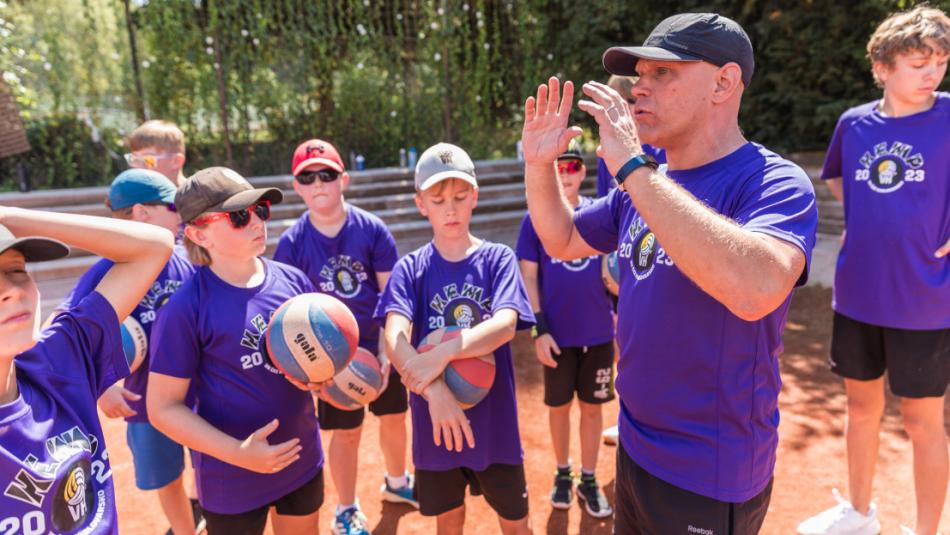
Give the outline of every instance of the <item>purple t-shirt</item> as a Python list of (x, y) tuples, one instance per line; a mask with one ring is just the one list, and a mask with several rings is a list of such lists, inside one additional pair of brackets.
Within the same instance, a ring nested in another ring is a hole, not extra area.
[(272, 474), (261, 474), (231, 465), (210, 455), (192, 451), (200, 502), (204, 508), (222, 514), (242, 513), (275, 501), (303, 485), (318, 473), (324, 463), (318, 424), (311, 395), (294, 387), (270, 362), (264, 346), (267, 324), (274, 311), (291, 297), (314, 290), (307, 276), (295, 268), (263, 258), (265, 273), (263, 284), (253, 288), (238, 288), (223, 281), (207, 266), (197, 268), (196, 274), (177, 291), (164, 307), (154, 327), (151, 348), (151, 372), (191, 380), (197, 397), (197, 414), (224, 433), (242, 440), (277, 417), (281, 424), (268, 438), (269, 443), (276, 444), (295, 438), (300, 438), (300, 458), (287, 468)]
[[(376, 317), (382, 322), (391, 311), (413, 320), (412, 344), (416, 346), (432, 331), (447, 326), (472, 327), (503, 309), (514, 309), (518, 314), (518, 329), (529, 328), (534, 319), (514, 254), (507, 246), (485, 241), (463, 261), (451, 262), (444, 259), (431, 242), (407, 255), (398, 261), (376, 309)], [(448, 470), (460, 467), (483, 470), (492, 463), (521, 464), (523, 460), (518, 424), (514, 377), (510, 344), (506, 343), (495, 350), (496, 372), (494, 383), (485, 399), (466, 411), (476, 442), (474, 450), (466, 446), (460, 454), (435, 445), (432, 436), (432, 425), (427, 402), (421, 396), (411, 394), (413, 460), (416, 467), (427, 470)]]
[[(598, 158), (597, 181), (597, 198), (603, 197), (616, 187), (616, 181), (613, 175), (611, 175), (603, 159)], [(644, 153), (656, 159), (658, 163), (662, 164), (666, 163), (665, 149), (659, 148), (655, 148), (648, 144), (641, 144)]]
[[(612, 313), (612, 304), (604, 285), (601, 272), (602, 256), (596, 255), (571, 261), (563, 261), (552, 258), (545, 251), (530, 220), (530, 214), (526, 214), (522, 222), (516, 249), (518, 259), (538, 263), (538, 284), (542, 311), (547, 321), (550, 333), (560, 347), (586, 347), (611, 342), (614, 335)], [(592, 199), (582, 196), (576, 210), (591, 205)]]
[(391, 272), (398, 258), (397, 248), (391, 233), (379, 217), (352, 205), (346, 203), (346, 221), (337, 236), (330, 238), (319, 232), (309, 221), (309, 212), (305, 212), (281, 237), (274, 255), (275, 260), (297, 267), (307, 275), (318, 291), (338, 298), (352, 311), (357, 320), (360, 330), (360, 346), (378, 354), (379, 324), (373, 317), (380, 291), (376, 275), (380, 273)]
[[(651, 474), (676, 486), (721, 501), (742, 502), (758, 494), (769, 482), (774, 468), (779, 418), (777, 399), (781, 386), (778, 357), (782, 350), (781, 336), (791, 296), (774, 311), (758, 321), (743, 321), (686, 277), (674, 264), (623, 190), (615, 189), (575, 215), (575, 225), (588, 244), (604, 252), (618, 249), (620, 272), (617, 336), (621, 352), (616, 387), (621, 399), (620, 442), (633, 459)], [(812, 183), (802, 169), (757, 144), (748, 143), (727, 156), (694, 169), (669, 171), (667, 175), (712, 209), (747, 229), (775, 237), (801, 248), (810, 263), (818, 219)], [(797, 283), (805, 283), (807, 268)]]
[(927, 111), (900, 118), (885, 117), (877, 108), (879, 100), (847, 110), (839, 119), (827, 153), (821, 177), (825, 179), (842, 177), (846, 235), (838, 258), (835, 276), (833, 306), (837, 312), (864, 323), (900, 329), (931, 330), (950, 328), (950, 257), (936, 258), (933, 253), (950, 239), (950, 93), (939, 92), (933, 107)]
[(33, 348), (16, 356), (15, 363), (18, 399), (0, 407), (0, 528), (3, 533), (65, 533), (118, 534), (112, 473), (96, 406), (97, 399), (106, 389), (130, 372), (122, 350), (118, 319), (112, 306), (100, 293), (92, 292), (71, 309), (60, 314)]
[[(186, 250), (180, 245), (175, 247), (168, 262), (148, 291), (130, 315), (139, 322), (145, 332), (147, 340), (151, 340), (151, 329), (160, 309), (177, 289), (194, 273), (195, 268), (188, 258)], [(137, 414), (124, 419), (128, 422), (148, 422), (146, 403), (147, 382), (149, 370), (149, 359), (147, 355), (140, 367), (125, 379), (124, 388), (143, 397), (139, 400), (126, 400), (128, 404)], [(88, 270), (79, 280), (76, 286), (57, 308), (57, 310), (68, 310), (95, 289), (114, 263), (107, 259), (101, 259)], [(193, 406), (193, 396), (190, 394), (186, 404)]]

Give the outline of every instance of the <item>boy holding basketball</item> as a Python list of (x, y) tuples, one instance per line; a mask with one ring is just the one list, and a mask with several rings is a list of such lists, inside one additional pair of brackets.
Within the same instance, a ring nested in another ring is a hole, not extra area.
[(935, 91), (945, 77), (950, 51), (950, 17), (939, 9), (920, 5), (910, 11), (893, 14), (877, 28), (866, 47), (875, 81), (883, 88), (883, 98), (845, 111), (836, 125), (821, 175), (834, 195), (844, 203), (846, 231), (837, 264), (833, 297), (834, 319), (831, 349), (832, 371), (843, 378), (848, 399), (847, 435), (849, 500), (836, 495), (839, 504), (803, 522), (797, 529), (800, 534), (853, 534), (876, 533), (881, 529), (871, 497), (881, 421), (885, 406), (885, 371), (892, 392), (900, 398), (905, 429), (913, 444), (917, 516), (915, 529), (902, 528), (905, 534), (934, 535), (946, 501), (949, 467), (944, 418), (945, 395), (950, 375), (950, 174), (950, 93)]
[[(138, 304), (169, 259), (173, 244), (173, 234), (156, 226), (104, 218), (0, 207), (0, 406), (0, 529), (7, 533), (82, 533), (97, 535), (118, 534), (112, 471), (95, 400), (110, 386), (130, 373), (122, 348), (119, 324)], [(39, 331), (39, 289), (27, 270), (27, 263), (62, 258), (70, 252), (64, 243), (102, 256), (115, 262), (92, 291), (70, 309), (56, 316), (48, 328)]]
[[(149, 423), (145, 402), (149, 366), (147, 358), (122, 384), (112, 385), (99, 399), (99, 407), (108, 418), (124, 418), (127, 423), (127, 443), (132, 452), (136, 485), (141, 490), (155, 492), (174, 535), (194, 534), (199, 516), (197, 502), (190, 502), (183, 485), (184, 451), (181, 445), (171, 440)], [(130, 169), (119, 174), (111, 185), (105, 202), (114, 218), (151, 224), (177, 234), (181, 221), (174, 205), (176, 189), (168, 179), (158, 172), (144, 169)], [(138, 321), (148, 341), (158, 311), (178, 288), (195, 272), (182, 246), (176, 246), (168, 262), (131, 314), (131, 321)], [(80, 279), (74, 289), (58, 307), (54, 315), (74, 308), (88, 295), (92, 293), (115, 264), (110, 259), (102, 259), (91, 267)]]
[(138, 127), (127, 137), (127, 144), (131, 152), (124, 155), (129, 167), (153, 170), (162, 174), (167, 178), (177, 187), (184, 183), (185, 178), (182, 171), (185, 163), (185, 140), (183, 132), (173, 123), (161, 120), (149, 120)]
[[(613, 387), (614, 333), (611, 301), (605, 289), (601, 274), (602, 256), (596, 255), (565, 262), (551, 258), (544, 249), (534, 229), (530, 215), (526, 214), (522, 222), (516, 250), (521, 270), (536, 320), (536, 327), (532, 330), (537, 358), (543, 364), (544, 382), (544, 402), (549, 408), (549, 424), (557, 465), (555, 480), (550, 499), (554, 508), (569, 509), (573, 500), (574, 482), (569, 456), (571, 403), (576, 390), (581, 415), (579, 429), (582, 459), (580, 483), (577, 490), (588, 514), (596, 518), (609, 517), (613, 511), (595, 478), (602, 422), (602, 405), (615, 398)], [(581, 151), (574, 145), (557, 159), (557, 174), (568, 202), (576, 209), (592, 203), (592, 199), (580, 195), (579, 191), (586, 172)]]
[[(359, 346), (378, 356), (382, 366), (384, 383), (378, 398), (369, 404), (370, 411), (380, 417), (380, 446), (385, 460), (386, 472), (382, 489), (384, 500), (396, 503), (405, 503), (419, 507), (414, 497), (412, 477), (406, 472), (408, 394), (397, 373), (391, 367), (380, 345), (380, 328), (373, 315), (381, 289), (385, 287), (398, 256), (395, 241), (383, 221), (371, 213), (345, 202), (343, 195), (350, 180), (337, 149), (325, 140), (313, 139), (300, 144), (294, 154), (292, 166), (293, 187), (309, 208), (280, 239), (273, 259), (300, 268), (318, 290), (340, 300), (352, 311), (358, 322), (360, 334)], [(356, 495), (359, 446), (365, 412), (363, 408), (348, 411), (335, 407), (320, 399), (317, 404), (321, 428), (333, 431), (328, 453), (328, 461), (340, 501), (332, 525), (333, 533), (339, 535), (368, 535)]]
[[(315, 291), (308, 278), (298, 269), (260, 257), (266, 248), (266, 222), (270, 216), (270, 205), (283, 199), (277, 188), (256, 189), (230, 168), (214, 167), (197, 172), (180, 187), (174, 200), (185, 226), (185, 245), (192, 261), (198, 268), (165, 305), (153, 329), (150, 351), (151, 365), (147, 398), (148, 411), (155, 427), (192, 451), (200, 499), (209, 534), (263, 534), (271, 507), (276, 511), (271, 520), (276, 534), (316, 533), (319, 525), (319, 509), (323, 500), (323, 457), (317, 421), (308, 387), (282, 375), (269, 361), (264, 341), (271, 313), (293, 296)], [(188, 407), (186, 399), (192, 384), (197, 401), (197, 411)]]
[[(465, 491), (483, 495), (498, 515), (503, 534), (530, 533), (527, 492), (519, 432), (510, 342), (517, 329), (531, 326), (533, 317), (514, 254), (508, 247), (472, 237), (469, 228), (478, 193), (473, 162), (461, 148), (442, 142), (424, 151), (415, 169), (416, 204), (433, 228), (433, 241), (399, 260), (376, 310), (376, 317), (387, 320), (384, 335), (386, 350), (412, 394), (413, 458), (416, 469), (416, 490), (422, 515), (437, 517), (438, 534), (461, 534), (465, 518)], [(496, 366), (495, 379), (484, 399), (464, 412), (440, 375), (452, 360), (481, 356), (493, 352)], [(421, 354), (414, 348), (431, 332), (448, 327), (462, 327), (461, 334)]]

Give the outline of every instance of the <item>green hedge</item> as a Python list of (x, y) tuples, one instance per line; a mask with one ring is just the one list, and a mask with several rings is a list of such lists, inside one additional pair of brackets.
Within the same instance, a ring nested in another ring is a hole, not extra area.
[[(756, 73), (746, 93), (740, 120), (747, 137), (781, 151), (823, 149), (842, 110), (878, 96), (863, 50), (872, 30), (889, 13), (916, 3), (903, 0), (832, 1), (828, 0), (676, 0), (587, 0), (468, 0), (374, 1), (248, 0), (229, 2), (180, 0), (148, 3), (134, 11), (145, 97), (151, 116), (176, 121), (188, 134), (188, 171), (225, 162), (220, 106), (225, 99), (234, 167), (246, 174), (287, 173), (293, 146), (309, 136), (331, 139), (345, 155), (352, 151), (365, 155), (368, 166), (394, 165), (401, 147), (415, 146), (420, 151), (436, 141), (451, 140), (465, 147), (476, 159), (512, 155), (520, 134), (522, 101), (550, 74), (578, 81), (607, 78), (599, 58), (608, 45), (639, 44), (660, 19), (678, 12), (715, 11), (738, 20), (748, 32), (756, 51)], [(28, 158), (36, 187), (58, 187), (107, 182), (117, 168), (102, 146), (85, 141), (83, 128), (57, 117), (29, 122), (34, 151)], [(115, 102), (134, 102), (131, 80), (119, 80)], [(0, 161), (0, 184), (12, 185), (11, 162)], [(574, 119), (594, 137), (592, 120), (576, 109)], [(105, 96), (100, 89), (93, 97), (73, 103), (94, 109)], [(51, 92), (80, 99), (81, 94), (51, 88)], [(120, 152), (114, 131), (105, 144)], [(950, 0), (938, 0), (930, 3), (950, 11)], [(36, 76), (54, 87), (60, 78)], [(128, 52), (111, 55), (127, 65)], [(93, 29), (96, 19), (87, 16), (85, 24)], [(48, 32), (43, 39), (56, 39), (56, 32)]]

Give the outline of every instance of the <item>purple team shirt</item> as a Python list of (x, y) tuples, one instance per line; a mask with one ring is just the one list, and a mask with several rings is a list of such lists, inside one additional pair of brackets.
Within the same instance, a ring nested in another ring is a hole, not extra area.
[[(376, 317), (383, 322), (390, 311), (404, 316), (413, 322), (412, 343), (415, 347), (432, 331), (445, 326), (473, 327), (503, 309), (513, 309), (518, 313), (518, 329), (529, 328), (534, 319), (514, 253), (506, 246), (485, 241), (466, 258), (457, 262), (446, 261), (431, 242), (407, 255), (398, 261), (376, 309)], [(470, 422), (476, 444), (474, 450), (466, 446), (460, 454), (435, 445), (432, 436), (432, 425), (427, 402), (415, 393), (410, 396), (413, 436), (412, 444), (414, 465), (419, 469), (443, 471), (463, 466), (480, 472), (492, 464), (521, 464), (523, 460), (518, 424), (514, 377), (510, 344), (506, 343), (495, 350), (496, 372), (494, 383), (485, 399), (465, 412)]]
[[(609, 193), (612, 189), (616, 187), (616, 181), (613, 175), (610, 174), (603, 159), (598, 158), (597, 181), (597, 198), (603, 197)], [(641, 144), (644, 153), (656, 159), (658, 163), (662, 164), (666, 163), (666, 158), (664, 149), (659, 148), (655, 148), (647, 144)]]
[[(151, 341), (151, 329), (159, 311), (181, 284), (193, 275), (195, 268), (188, 258), (186, 250), (180, 245), (175, 247), (170, 259), (148, 291), (130, 315), (139, 322), (145, 332), (147, 340)], [(149, 358), (147, 355), (140, 367), (125, 379), (124, 388), (143, 397), (138, 400), (126, 400), (130, 408), (136, 411), (137, 415), (125, 418), (127, 422), (148, 422), (146, 403), (147, 382), (149, 370)], [(88, 270), (79, 280), (76, 286), (58, 307), (57, 310), (68, 310), (93, 291), (114, 263), (107, 259), (101, 259)], [(186, 402), (189, 406), (193, 405), (193, 395)]]
[[(516, 249), (518, 259), (538, 263), (538, 281), (541, 309), (547, 321), (550, 333), (559, 347), (581, 347), (597, 345), (612, 342), (614, 334), (611, 302), (602, 279), (602, 256), (596, 255), (571, 261), (563, 261), (552, 258), (545, 251), (530, 220), (530, 214), (526, 214), (522, 222)], [(592, 204), (590, 198), (581, 196), (577, 210)]]
[(239, 288), (224, 282), (208, 267), (198, 267), (194, 276), (180, 288), (164, 307), (154, 327), (151, 348), (151, 372), (191, 380), (197, 397), (197, 414), (224, 433), (242, 441), (276, 417), (281, 424), (268, 438), (269, 443), (276, 444), (295, 438), (300, 438), (300, 459), (278, 473), (262, 474), (231, 465), (210, 455), (192, 451), (201, 505), (208, 510), (223, 514), (238, 514), (269, 504), (295, 490), (312, 479), (322, 467), (323, 457), (318, 424), (311, 395), (294, 387), (270, 362), (264, 346), (267, 324), (274, 311), (291, 297), (315, 290), (306, 276), (295, 268), (263, 258), (265, 273), (263, 284), (253, 288)]
[[(614, 188), (606, 197), (575, 213), (575, 225), (588, 244), (604, 252), (617, 249), (621, 271), (617, 332), (621, 352), (616, 387), (621, 399), (620, 440), (627, 454), (648, 472), (674, 485), (720, 501), (743, 502), (760, 493), (772, 478), (778, 437), (779, 414), (777, 400), (781, 385), (777, 356), (782, 352), (781, 336), (791, 296), (774, 311), (758, 321), (743, 321), (698, 287), (676, 267), (625, 192)], [(727, 156), (694, 169), (669, 171), (667, 175), (712, 209), (740, 224), (744, 229), (776, 237), (800, 248), (810, 263), (818, 219), (812, 184), (803, 170), (760, 145), (748, 143)], [(797, 283), (805, 283), (807, 268)]]
[(391, 233), (379, 217), (352, 205), (346, 204), (346, 221), (337, 236), (330, 238), (319, 232), (309, 220), (309, 212), (305, 212), (281, 237), (274, 255), (275, 260), (297, 267), (307, 275), (318, 291), (338, 298), (352, 311), (357, 320), (360, 330), (360, 345), (374, 354), (378, 353), (379, 333), (380, 325), (372, 318), (381, 291), (376, 277), (378, 273), (391, 272), (398, 258), (397, 248)]
[(96, 406), (97, 399), (106, 389), (130, 373), (122, 350), (118, 319), (112, 306), (100, 293), (92, 292), (73, 307), (59, 315), (51, 326), (44, 330), (37, 345), (15, 357), (16, 378), (19, 395), (16, 400), (0, 407), (0, 527), (3, 533), (65, 533), (118, 534), (112, 473)]
[(886, 117), (878, 111), (879, 100), (847, 110), (839, 119), (828, 150), (821, 177), (825, 179), (842, 177), (846, 235), (838, 258), (835, 276), (833, 306), (838, 313), (868, 324), (901, 329), (933, 330), (950, 328), (950, 257), (936, 258), (933, 253), (950, 239), (950, 93), (939, 92), (933, 107), (927, 111), (899, 118)]

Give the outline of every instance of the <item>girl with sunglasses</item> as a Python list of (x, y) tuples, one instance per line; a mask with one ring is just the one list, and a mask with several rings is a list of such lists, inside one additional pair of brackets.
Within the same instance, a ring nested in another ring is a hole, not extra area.
[[(158, 431), (149, 421), (145, 399), (150, 363), (147, 358), (123, 383), (111, 386), (99, 399), (99, 408), (108, 418), (124, 418), (127, 424), (127, 443), (132, 452), (136, 486), (142, 491), (154, 491), (175, 535), (194, 534), (196, 526), (197, 499), (191, 503), (183, 485), (184, 453), (182, 446)], [(165, 176), (155, 171), (143, 169), (130, 169), (119, 174), (111, 184), (106, 201), (114, 218), (147, 223), (178, 234), (180, 221), (174, 205), (176, 188)], [(183, 247), (176, 246), (170, 259), (130, 315), (141, 325), (147, 340), (151, 340), (151, 331), (158, 312), (171, 296), (196, 270)], [(110, 259), (101, 259), (82, 276), (73, 290), (57, 308), (54, 315), (78, 306), (87, 295), (91, 294), (115, 265)]]
[[(293, 160), (294, 188), (309, 208), (281, 237), (274, 258), (303, 270), (319, 291), (334, 296), (346, 304), (354, 314), (360, 327), (360, 346), (379, 356), (383, 370), (384, 384), (377, 399), (369, 404), (369, 410), (380, 418), (380, 448), (384, 456), (386, 469), (382, 490), (384, 500), (418, 506), (413, 496), (413, 480), (406, 470), (408, 392), (380, 347), (380, 326), (372, 316), (382, 291), (399, 256), (393, 236), (380, 218), (344, 201), (343, 193), (350, 181), (338, 152), (332, 144), (313, 138), (301, 144), (295, 151)], [(319, 399), (318, 408), (322, 429), (333, 431), (328, 453), (328, 462), (339, 499), (332, 525), (332, 533), (339, 535), (361, 535), (368, 534), (356, 495), (359, 445), (365, 412), (363, 408), (351, 411), (340, 410)]]
[[(112, 473), (95, 400), (117, 381), (130, 374), (123, 352), (119, 324), (137, 305), (168, 260), (173, 248), (173, 234), (156, 226), (129, 221), (0, 207), (0, 410), (0, 529), (10, 533), (65, 533), (118, 534)], [(40, 332), (39, 310), (40, 296), (36, 283), (27, 271), (27, 262), (50, 260), (68, 255), (66, 243), (108, 258), (114, 263), (88, 295), (54, 319), (51, 325)]]
[[(295, 268), (263, 258), (266, 245), (266, 221), (270, 216), (270, 205), (283, 199), (277, 188), (255, 189), (242, 177), (228, 168), (214, 167), (197, 172), (182, 185), (176, 196), (176, 206), (185, 224), (185, 245), (198, 270), (165, 305), (154, 327), (150, 355), (152, 360), (147, 399), (148, 410), (155, 427), (192, 450), (200, 499), (209, 534), (262, 534), (272, 506), (275, 510), (272, 520), (275, 534), (316, 533), (323, 496), (323, 454), (310, 390), (322, 386), (315, 384), (305, 385), (285, 377), (269, 362), (264, 344), (266, 327), (273, 312), (291, 297), (316, 290), (304, 274)], [(198, 406), (194, 413), (184, 401), (193, 384)]]

